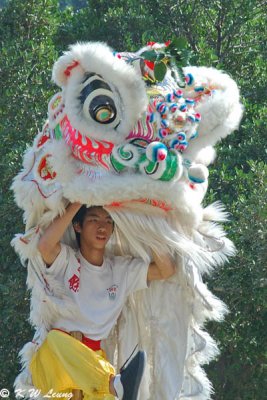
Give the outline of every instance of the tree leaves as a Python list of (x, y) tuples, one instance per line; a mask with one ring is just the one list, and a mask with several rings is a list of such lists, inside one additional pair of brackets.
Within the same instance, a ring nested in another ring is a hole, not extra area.
[(148, 50), (146, 51), (145, 51), (141, 53), (141, 57), (142, 57), (146, 60), (153, 62), (157, 61), (161, 55), (164, 57), (164, 54), (159, 54), (154, 50)]
[(167, 72), (167, 65), (169, 65), (171, 69), (171, 73), (173, 77), (181, 88), (185, 86), (184, 76), (182, 68), (183, 67), (189, 64), (189, 60), (192, 56), (192, 52), (188, 48), (188, 41), (183, 37), (179, 38), (174, 38), (164, 45), (160, 47), (156, 46), (150, 50), (147, 50), (141, 53), (141, 57), (145, 60), (154, 63), (154, 73), (155, 81), (161, 81), (164, 79)]
[[(51, 83), (51, 68), (58, 55), (53, 42), (54, 35), (58, 25), (57, 0), (47, 0), (39, 2), (32, 0), (23, 2), (23, 8), (20, 0), (10, 0), (6, 8), (0, 11), (0, 44), (1, 48), (0, 69), (0, 85), (1, 89), (0, 104), (0, 163), (1, 185), (0, 193), (1, 241), (0, 266), (0, 286), (1, 294), (0, 301), (2, 330), (1, 335), (1, 364), (6, 366), (0, 373), (0, 380), (11, 390), (15, 377), (18, 372), (17, 353), (24, 343), (32, 339), (31, 329), (27, 321), (29, 313), (28, 295), (26, 293), (26, 270), (20, 264), (18, 258), (11, 247), (10, 242), (15, 233), (23, 231), (22, 211), (18, 208), (9, 189), (13, 179), (21, 167), (21, 159), (28, 143), (32, 142), (34, 136), (42, 126), (47, 114), (47, 103), (54, 90)], [(18, 339), (15, 344), (9, 339), (15, 334)]]
[(155, 62), (154, 70), (154, 74), (156, 81), (162, 81), (164, 78), (167, 72), (167, 68), (164, 62)]

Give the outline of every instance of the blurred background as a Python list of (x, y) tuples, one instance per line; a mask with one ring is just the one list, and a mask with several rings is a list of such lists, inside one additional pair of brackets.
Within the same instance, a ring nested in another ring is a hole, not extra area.
[(48, 101), (58, 89), (51, 83), (51, 70), (54, 62), (70, 44), (80, 41), (105, 41), (117, 51), (135, 51), (150, 41), (163, 42), (175, 36), (186, 38), (193, 53), (190, 64), (209, 66), (224, 70), (236, 80), (240, 88), (245, 111), (240, 129), (221, 143), (217, 149), (217, 159), (210, 169), (210, 187), (205, 200), (207, 204), (220, 199), (231, 214), (231, 220), (225, 227), (238, 250), (237, 256), (206, 279), (211, 290), (227, 304), (231, 311), (223, 324), (208, 324), (207, 328), (219, 344), (221, 352), (219, 358), (205, 368), (214, 386), (214, 400), (259, 400), (267, 397), (266, 372), (263, 367), (266, 362), (266, 277), (266, 94), (266, 2), (254, 0), (181, 0), (175, 1), (141, 0), (65, 0), (1, 0), (0, 5), (0, 171), (1, 181), (0, 198), (1, 242), (0, 249), (1, 335), (0, 342), (1, 388), (9, 388), (13, 400), (12, 385), (19, 370), (18, 353), (24, 343), (32, 339), (32, 331), (27, 320), (29, 315), (29, 294), (26, 288), (26, 272), (9, 243), (15, 233), (23, 231), (22, 213), (15, 204), (10, 187), (13, 177), (20, 171), (23, 154), (46, 119)]

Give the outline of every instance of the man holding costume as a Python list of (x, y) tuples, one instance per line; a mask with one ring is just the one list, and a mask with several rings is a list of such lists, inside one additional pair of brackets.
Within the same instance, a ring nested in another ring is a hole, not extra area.
[[(173, 275), (175, 271), (174, 263), (166, 254), (159, 256), (154, 253), (154, 261), (147, 265), (142, 259), (126, 257), (115, 257), (109, 258), (105, 256), (105, 248), (113, 232), (114, 222), (106, 210), (99, 206), (87, 208), (79, 203), (73, 203), (68, 206), (65, 213), (53, 221), (41, 236), (38, 245), (39, 254), (34, 261), (40, 266), (44, 274), (54, 278), (55, 282), (64, 286), (65, 292), (75, 303), (77, 312), (69, 317), (59, 315), (54, 321), (53, 328), (48, 334), (46, 339), (37, 352), (33, 356), (30, 366), (33, 384), (44, 394), (51, 390), (55, 392), (64, 392), (79, 389), (90, 399), (100, 399), (117, 397), (124, 400), (133, 400), (137, 398), (145, 364), (145, 353), (139, 350), (125, 368), (121, 369), (120, 374), (116, 374), (114, 368), (107, 360), (104, 352), (101, 348), (101, 340), (106, 339), (118, 318), (128, 295), (138, 290), (146, 288), (150, 281), (167, 279)], [(72, 221), (79, 246), (79, 251), (75, 252), (72, 248), (59, 242)], [(72, 337), (71, 332), (81, 332), (81, 342)]]

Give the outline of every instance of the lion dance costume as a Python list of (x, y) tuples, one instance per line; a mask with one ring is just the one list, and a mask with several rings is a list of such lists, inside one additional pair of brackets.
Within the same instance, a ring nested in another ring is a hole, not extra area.
[[(149, 262), (152, 252), (171, 252), (177, 264), (176, 274), (167, 281), (152, 282), (149, 288), (135, 293), (128, 298), (117, 324), (104, 344), (110, 362), (119, 369), (137, 343), (147, 352), (148, 361), (140, 392), (140, 400), (202, 400), (210, 398), (211, 386), (201, 366), (211, 360), (217, 353), (216, 342), (202, 329), (206, 320), (222, 320), (227, 307), (209, 291), (202, 280), (202, 275), (211, 272), (214, 267), (223, 264), (236, 250), (218, 223), (228, 218), (219, 202), (203, 208), (202, 203), (208, 184), (208, 166), (215, 158), (214, 145), (238, 127), (242, 114), (237, 85), (228, 75), (212, 68), (200, 67), (183, 67), (184, 83), (178, 84), (177, 70), (168, 62), (164, 63), (166, 71), (162, 81), (155, 80), (155, 62), (146, 59), (147, 52), (157, 54), (166, 50), (169, 44), (151, 44), (135, 53), (115, 53), (104, 43), (75, 44), (53, 66), (53, 79), (61, 89), (50, 101), (48, 107), (48, 119), (25, 155), (23, 169), (14, 179), (13, 188), (17, 205), (24, 210), (26, 232), (15, 237), (12, 243), (23, 262), (37, 252), (37, 245), (40, 234), (56, 216), (63, 213), (68, 203), (77, 201), (87, 205), (103, 205), (115, 221), (115, 233), (109, 245), (113, 253), (138, 256)], [(61, 289), (46, 281), (40, 270), (32, 266), (28, 270), (28, 286), (31, 290), (31, 322), (36, 330), (33, 341), (25, 345), (21, 352), (23, 368), (15, 383), (16, 388), (32, 388), (29, 362), (46, 337), (59, 310), (66, 316), (73, 311), (71, 301), (67, 302)], [(71, 226), (61, 240), (72, 247), (77, 247), (73, 230)]]

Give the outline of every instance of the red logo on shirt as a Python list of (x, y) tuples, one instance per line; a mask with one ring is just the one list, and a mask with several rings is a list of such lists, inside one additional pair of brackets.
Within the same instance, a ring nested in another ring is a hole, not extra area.
[(109, 299), (111, 300), (115, 300), (117, 292), (118, 286), (116, 285), (112, 285), (111, 287), (107, 289), (107, 291), (109, 295)]
[(68, 280), (69, 284), (69, 289), (75, 292), (78, 292), (79, 290), (80, 278), (75, 274)]

